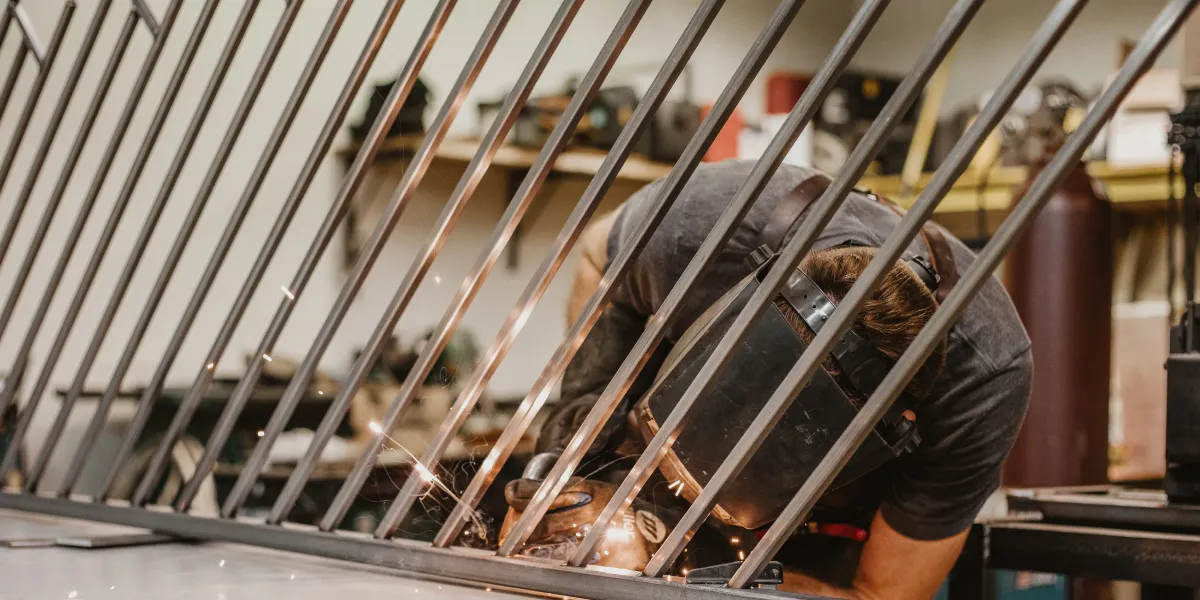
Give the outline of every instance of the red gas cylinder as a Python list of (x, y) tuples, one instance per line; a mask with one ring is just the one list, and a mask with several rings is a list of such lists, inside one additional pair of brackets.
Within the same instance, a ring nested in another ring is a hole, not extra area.
[[(1094, 484), (1107, 482), (1110, 378), (1111, 311), (1113, 276), (1113, 237), (1111, 207), (1081, 162), (1071, 172), (1006, 259), (1006, 285), (1032, 341), (1034, 372), (1030, 407), (1015, 446), (1005, 466), (1004, 483), (1011, 486), (1048, 486)], [(1048, 157), (1032, 168), (1028, 180), (1013, 198), (1025, 198), (1029, 184), (1044, 167)]]

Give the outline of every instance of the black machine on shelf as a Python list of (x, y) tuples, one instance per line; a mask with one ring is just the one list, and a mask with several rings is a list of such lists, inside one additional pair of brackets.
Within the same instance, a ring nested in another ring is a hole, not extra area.
[(1182, 174), (1184, 181), (1184, 193), (1181, 206), (1174, 200), (1175, 175), (1172, 161), (1168, 215), (1168, 268), (1171, 272), (1168, 282), (1168, 299), (1174, 298), (1175, 276), (1175, 224), (1181, 226), (1183, 242), (1183, 281), (1186, 305), (1178, 325), (1172, 328), (1170, 338), (1170, 354), (1166, 364), (1167, 378), (1166, 471), (1164, 490), (1171, 503), (1200, 503), (1200, 313), (1194, 301), (1196, 278), (1195, 252), (1200, 224), (1196, 187), (1200, 180), (1200, 105), (1191, 104), (1184, 111), (1173, 115), (1169, 143), (1182, 154)]

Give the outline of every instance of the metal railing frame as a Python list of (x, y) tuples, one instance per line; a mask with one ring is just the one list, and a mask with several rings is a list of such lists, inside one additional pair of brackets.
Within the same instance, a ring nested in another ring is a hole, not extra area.
[[(68, 418), (261, 0), (242, 3), (237, 19), (51, 427), (50, 434), (26, 472), (24, 488), (0, 492), (0, 507), (135, 526), (195, 539), (222, 540), (382, 565), (426, 576), (575, 597), (657, 599), (759, 597), (751, 585), (1036, 216), (1138, 79), (1151, 65), (1200, 0), (1170, 0), (1077, 127), (726, 586), (690, 586), (664, 576), (714, 506), (721, 489), (738, 475), (1078, 15), (1088, 0), (1058, 0), (993, 95), (641, 574), (587, 567), (610, 521), (629, 506), (752, 324), (800, 262), (985, 0), (959, 0), (564, 565), (517, 556), (674, 321), (677, 310), (778, 168), (890, 1), (866, 0), (519, 518), (496, 551), (451, 547), (542, 408), (616, 288), (678, 197), (700, 160), (794, 19), (803, 17), (804, 0), (782, 0), (653, 198), (648, 215), (612, 262), (431, 543), (393, 538), (725, 1), (702, 1), (372, 536), (336, 530), (425, 378), (486, 280), (652, 0), (630, 0), (380, 422), (376, 432), (316, 527), (285, 522), (341, 420), (586, 0), (562, 0), (267, 518), (236, 517), (333, 339), (520, 1), (500, 0), (218, 515), (188, 514), (202, 483), (250, 399), (268, 356), (349, 209), (457, 2), (439, 0), (361, 145), (195, 469), (169, 506), (147, 505), (405, 2), (388, 0), (352, 69), (165, 436), (159, 441), (129, 501), (108, 497), (120, 467), (131, 457), (171, 369), (327, 53), (339, 35), (351, 0), (338, 0), (144, 391), (139, 396), (132, 425), (95, 496), (71, 495), (209, 198), (301, 7), (302, 0), (286, 3), (101, 398), (99, 408), (76, 449), (65, 478), (50, 493), (36, 493)], [(177, 18), (183, 0), (171, 0), (160, 21), (141, 0), (133, 0), (0, 314), (0, 338), (18, 323), (12, 319), (37, 255), (40, 253), (139, 22), (153, 39), (8, 372), (16, 382), (33, 361), (34, 344)], [(16, 466), (20, 448), (220, 0), (205, 0), (37, 377), (28, 402), (20, 408), (0, 473)], [(0, 85), (0, 119), (27, 61), (38, 70), (0, 163), (0, 186), (10, 170), (61, 47), (75, 2), (68, 0), (48, 45), (40, 42), (21, 6), (10, 0), (0, 17), (0, 45), (12, 28), (21, 32), (9, 71)], [(102, 0), (74, 57), (0, 240), (3, 262), (114, 0)], [(0, 416), (14, 406), (21, 387), (15, 383), (0, 391)]]

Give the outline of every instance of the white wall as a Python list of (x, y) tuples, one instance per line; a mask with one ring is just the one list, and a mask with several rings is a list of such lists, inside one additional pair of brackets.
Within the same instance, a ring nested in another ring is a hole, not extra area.
[[(356, 1), (266, 181), (169, 378), (170, 386), (190, 383), (268, 230), (381, 8), (384, 0)], [(219, 181), (125, 381), (127, 387), (143, 384), (153, 371), (290, 92), (333, 4), (322, 0), (305, 5)], [(212, 110), (87, 381), (90, 388), (106, 385), (282, 9), (284, 2), (264, 0)], [(69, 384), (167, 170), (243, 2), (223, 2), (139, 184), (52, 380), (55, 389)], [(321, 365), (336, 375), (347, 367), (351, 350), (363, 343), (461, 171), (459, 167), (435, 165), (405, 214), (353, 310)], [(151, 42), (145, 30), (138, 32), (85, 150), (7, 334), (0, 341), (0, 365), (10, 364), (107, 143)], [(83, 236), (71, 242), (78, 249), (37, 341), (31, 378), (39, 371), (80, 277), (203, 2), (188, 0), (183, 9)], [(290, 280), (340, 181), (341, 169), (331, 157), (324, 162), (218, 371), (236, 376), (246, 354), (253, 351), (281, 297), (279, 287)], [(502, 174), (492, 174), (481, 189), (398, 329), (406, 338), (433, 325), (505, 207)], [(519, 268), (510, 271), (502, 261), (463, 323), (485, 347), (540, 260), (587, 181), (571, 180), (547, 184), (546, 208), (524, 236)], [(9, 256), (0, 269), (0, 290), (8, 288), (84, 115), (128, 5), (116, 0), (62, 127)], [(525, 0), (517, 10), (452, 128), (451, 135), (476, 134), (475, 102), (504, 94), (540, 37), (559, 3), (552, 0)], [(730, 2), (692, 59), (698, 101), (713, 100), (775, 6), (768, 0)], [(494, 393), (518, 393), (526, 388), (564, 331), (562, 308), (572, 262), (567, 263), (493, 384)], [(700, 0), (658, 0), (648, 12), (617, 65), (616, 75), (644, 82), (665, 57)], [(556, 91), (565, 77), (585, 71), (626, 3), (613, 0), (596, 0), (586, 3), (543, 78), (538, 92)], [(439, 105), (496, 5), (495, 0), (462, 0), (422, 72)], [(846, 10), (839, 0), (810, 0), (767, 69), (815, 69), (845, 21)], [(301, 358), (344, 280), (338, 239), (303, 295), (274, 355)], [(83, 0), (7, 184), (0, 193), (0, 207), (12, 205), (98, 0)], [(407, 1), (365, 87), (398, 73), (434, 5), (433, 0)], [(64, 1), (24, 2), (42, 39), (48, 39)], [(32, 79), (29, 67), (0, 126), (0, 140), (8, 141)], [(35, 451), (54, 411), (39, 410), (31, 436)], [(762, 86), (753, 87), (743, 108), (750, 118), (762, 112)], [(637, 188), (618, 183), (604, 204), (605, 211)], [(0, 51), (0, 64), (8, 65), (17, 47), (15, 30)], [(70, 431), (77, 431), (91, 415), (86, 402), (73, 415)], [(368, 98), (359, 96), (349, 121), (356, 121)], [(168, 0), (148, 2), (161, 17)], [(44, 406), (55, 409), (57, 402), (49, 396)], [(59, 451), (55, 465), (69, 458)]]
[[(1037, 28), (1057, 2), (1053, 0), (991, 0), (985, 3), (956, 46), (953, 56), (954, 64), (943, 103), (943, 113), (954, 111), (964, 103), (976, 101), (982, 93), (995, 87), (1009, 70)], [(1165, 0), (1091, 0), (1047, 60), (1035, 81), (1050, 78), (1064, 78), (1074, 83), (1085, 93), (1095, 94), (1119, 65), (1121, 40), (1137, 41), (1165, 4)], [(901, 74), (906, 72), (935, 31), (955, 0), (902, 0), (893, 3), (883, 16), (855, 59), (854, 66), (864, 69)], [(1180, 60), (1177, 40), (1163, 54), (1158, 63), (1162, 66), (1176, 66)]]
[[(333, 3), (325, 0), (306, 3), (239, 140), (126, 379), (126, 386), (144, 384), (154, 369), (320, 31)], [(384, 1), (356, 1), (264, 185), (170, 378), (170, 385), (189, 384), (313, 142)], [(264, 0), (202, 132), (88, 380), (90, 387), (105, 386), (285, 2)], [(55, 388), (68, 385), (174, 154), (243, 2), (223, 2), (144, 174), (53, 379)], [(321, 365), (336, 375), (346, 369), (351, 351), (365, 340), (462, 169), (438, 163), (429, 172)], [(9, 364), (120, 113), (151, 40), (139, 30), (80, 162), (11, 326), (0, 342), (0, 371)], [(960, 45), (946, 106), (974, 97), (997, 82), (1050, 6), (1050, 0), (989, 1)], [(37, 342), (33, 375), (37, 373), (68, 303), (203, 2), (188, 0), (110, 175), (84, 235), (71, 242), (79, 248)], [(490, 173), (397, 329), (406, 340), (434, 325), (506, 207), (504, 174)], [(527, 282), (587, 182), (578, 178), (547, 184), (540, 216), (526, 229), (516, 270), (501, 261), (463, 322), (485, 348)], [(236, 376), (245, 355), (254, 349), (325, 212), (342, 176), (337, 161), (327, 158), (218, 370)], [(1163, 2), (1093, 1), (1043, 72), (1067, 76), (1089, 89), (1101, 83), (1115, 65), (1118, 37), (1137, 37)], [(770, 0), (729, 1), (691, 61), (697, 101), (714, 100), (777, 3)], [(559, 5), (555, 0), (525, 0), (519, 7), (451, 129), (451, 136), (478, 134), (474, 103), (505, 93)], [(116, 0), (9, 256), (0, 269), (0, 290), (8, 287), (83, 116), (126, 10), (126, 0)], [(896, 0), (854, 62), (863, 69), (903, 73), (934, 30), (952, 0)], [(494, 394), (516, 394), (525, 390), (564, 333), (563, 305), (574, 258), (565, 264), (492, 384)], [(814, 70), (859, 5), (841, 0), (809, 0), (764, 70)], [(644, 83), (669, 52), (700, 0), (659, 0), (652, 5), (619, 61), (613, 76)], [(461, 0), (422, 72), (440, 105), (496, 5), (496, 0)], [(587, 1), (543, 78), (538, 92), (554, 92), (565, 78), (585, 71), (626, 3), (615, 0)], [(274, 354), (301, 358), (344, 281), (339, 239), (314, 276)], [(11, 176), (0, 194), (0, 207), (11, 206), (98, 0), (80, 0), (80, 7)], [(398, 73), (434, 5), (434, 0), (407, 0), (366, 86)], [(47, 40), (64, 0), (25, 3), (38, 32)], [(8, 141), (32, 76), (27, 72), (0, 126), (0, 140)], [(747, 95), (741, 109), (752, 121), (763, 112), (762, 77)], [(600, 210), (609, 210), (637, 187), (618, 182)], [(0, 51), (0, 65), (8, 65), (15, 50), (15, 30)], [(356, 121), (368, 98), (362, 93), (349, 120)], [(74, 428), (90, 416), (86, 405), (73, 417)], [(44, 428), (52, 414), (40, 410), (37, 425)], [(151, 0), (160, 16), (168, 0)]]

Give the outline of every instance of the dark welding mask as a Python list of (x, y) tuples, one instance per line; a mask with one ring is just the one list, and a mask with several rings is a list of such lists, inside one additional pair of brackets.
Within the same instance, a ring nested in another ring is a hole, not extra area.
[[(681, 495), (692, 501), (726, 457), (808, 346), (774, 304), (753, 324), (744, 341), (734, 352), (723, 374), (692, 408), (689, 419), (659, 468), (668, 481), (682, 483)], [(858, 412), (849, 395), (826, 369), (820, 367), (746, 466), (721, 492), (713, 515), (727, 524), (755, 530), (775, 519)], [(653, 386), (635, 406), (631, 419), (648, 441), (695, 378), (716, 345), (755, 292), (776, 257), (764, 246), (750, 256), (753, 272), (714, 304), (685, 332), (666, 359)], [(852, 458), (834, 484), (834, 489), (870, 472), (891, 459), (911, 450), (920, 442), (915, 423), (902, 414), (912, 406), (912, 398), (902, 395)], [(831, 354), (840, 371), (858, 397), (868, 398), (889, 371), (890, 362), (866, 339), (851, 329), (839, 340)], [(808, 276), (796, 268), (779, 294), (815, 336), (836, 306)], [(936, 273), (926, 260), (914, 257), (908, 264), (930, 287), (936, 286)]]

